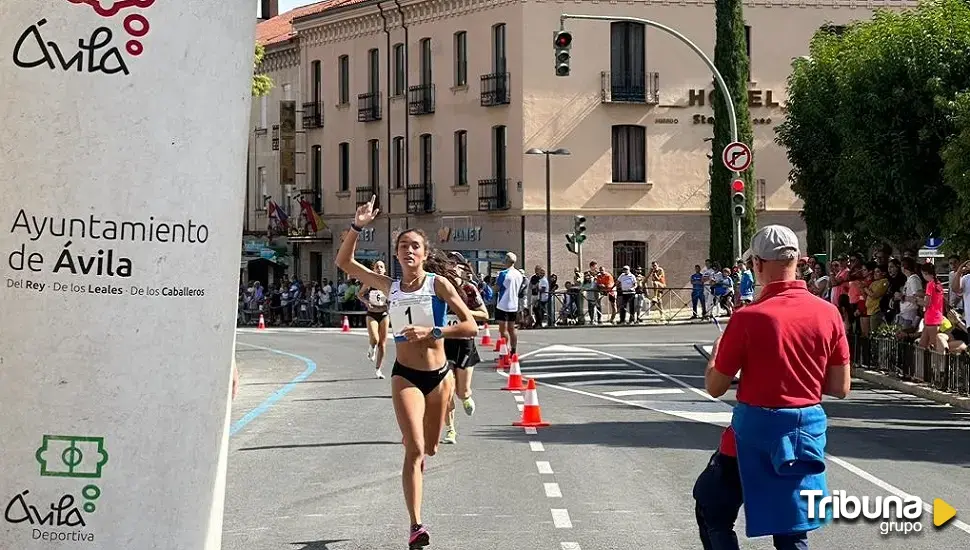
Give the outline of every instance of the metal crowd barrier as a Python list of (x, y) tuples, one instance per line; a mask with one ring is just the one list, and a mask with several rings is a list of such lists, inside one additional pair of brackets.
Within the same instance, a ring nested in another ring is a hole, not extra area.
[(926, 384), (940, 391), (966, 396), (970, 395), (970, 355), (964, 352), (959, 354), (943, 353), (921, 348), (914, 343), (891, 337), (854, 337), (851, 342), (852, 365), (875, 371), (906, 381)]

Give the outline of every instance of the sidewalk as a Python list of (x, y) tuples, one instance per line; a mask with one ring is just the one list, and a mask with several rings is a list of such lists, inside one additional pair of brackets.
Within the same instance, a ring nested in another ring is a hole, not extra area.
[(940, 404), (944, 404), (970, 411), (970, 398), (947, 392), (940, 391), (926, 384), (905, 381), (889, 375), (860, 367), (853, 367), (852, 376), (879, 386), (926, 399)]
[[(855, 364), (852, 369), (852, 376), (884, 388), (890, 389), (932, 401), (970, 411), (970, 397), (939, 390), (926, 383), (906, 381), (892, 375)], [(705, 359), (709, 359), (714, 346), (697, 344), (695, 348)]]

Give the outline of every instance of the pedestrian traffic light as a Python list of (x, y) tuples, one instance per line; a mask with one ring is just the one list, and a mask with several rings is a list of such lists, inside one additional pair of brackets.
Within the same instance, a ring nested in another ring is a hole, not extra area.
[(575, 241), (581, 245), (586, 239), (586, 216), (578, 215), (574, 217), (574, 229)]
[(572, 39), (571, 33), (563, 30), (554, 31), (554, 45), (555, 59), (556, 75), (562, 77), (569, 76), (570, 72), (570, 51)]
[(744, 181), (740, 179), (733, 180), (731, 185), (732, 189), (732, 202), (734, 214), (737, 217), (743, 217), (745, 214), (745, 206), (746, 202)]
[(579, 254), (579, 246), (576, 242), (576, 238), (574, 234), (567, 234), (565, 235), (567, 243), (567, 250), (574, 254)]

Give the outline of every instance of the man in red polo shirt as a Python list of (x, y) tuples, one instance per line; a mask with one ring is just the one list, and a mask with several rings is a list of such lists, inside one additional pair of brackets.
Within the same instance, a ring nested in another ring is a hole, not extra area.
[[(850, 356), (844, 325), (837, 307), (809, 293), (805, 281), (797, 279), (796, 262), (799, 255), (797, 238), (791, 228), (772, 224), (755, 233), (745, 259), (751, 258), (757, 278), (764, 286), (759, 299), (750, 305), (735, 312), (721, 337), (716, 340), (705, 374), (705, 388), (711, 396), (720, 397), (729, 389), (736, 374), (743, 371), (735, 398), (740, 404), (768, 409), (789, 409), (814, 407), (821, 402), (823, 394), (844, 399), (850, 388)], [(729, 426), (722, 435), (720, 445), (694, 486), (695, 511), (704, 550), (739, 550), (739, 545), (734, 526), (740, 509), (744, 503), (734, 431)], [(774, 534), (774, 547), (779, 550), (803, 550), (808, 548), (806, 532)]]

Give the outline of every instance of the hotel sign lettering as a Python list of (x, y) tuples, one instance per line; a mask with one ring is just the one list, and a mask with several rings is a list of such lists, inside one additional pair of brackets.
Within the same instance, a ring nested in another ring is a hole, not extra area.
[[(777, 100), (773, 90), (751, 89), (748, 92), (748, 99), (749, 107), (756, 107), (777, 108), (783, 106)], [(689, 89), (688, 92), (688, 106), (693, 107), (699, 107), (712, 104), (714, 90)]]

